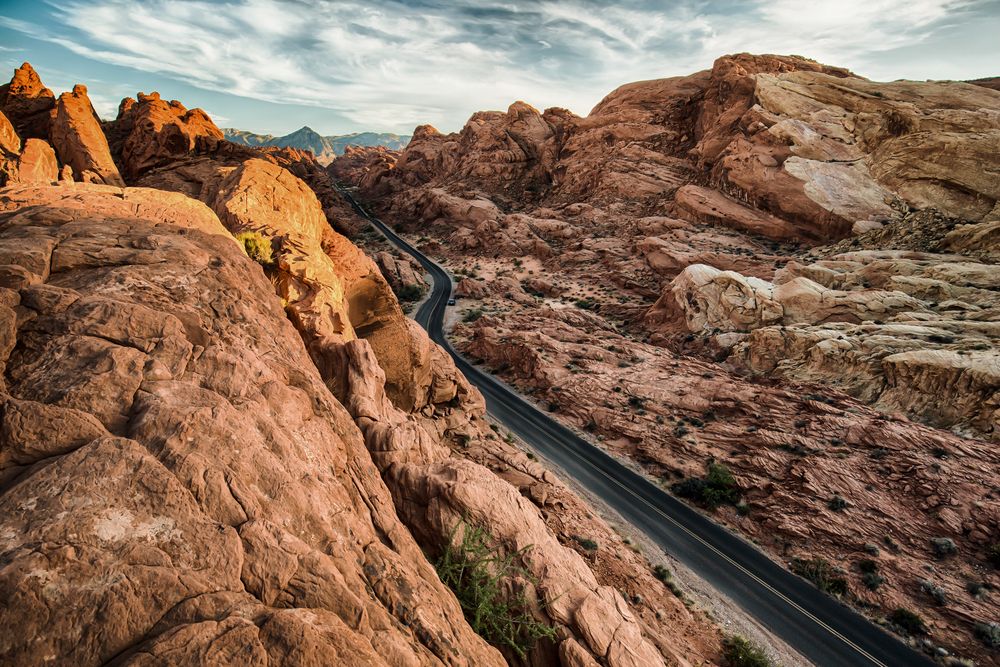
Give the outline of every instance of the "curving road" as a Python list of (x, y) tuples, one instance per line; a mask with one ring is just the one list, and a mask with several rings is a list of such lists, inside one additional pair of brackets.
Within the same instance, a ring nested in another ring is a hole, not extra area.
[(414, 257), (433, 277), (433, 287), (428, 299), (419, 308), (414, 319), (428, 331), (430, 337), (450, 353), (459, 369), (485, 396), (489, 413), (577, 483), (601, 499), (642, 532), (796, 650), (819, 667), (855, 667), (872, 665), (890, 667), (929, 667), (936, 664), (837, 600), (786, 570), (747, 541), (704, 516), (528, 403), (507, 385), (469, 363), (452, 348), (443, 332), (443, 319), (453, 286), (449, 274), (361, 207), (348, 191), (340, 191), (356, 210), (399, 248)]

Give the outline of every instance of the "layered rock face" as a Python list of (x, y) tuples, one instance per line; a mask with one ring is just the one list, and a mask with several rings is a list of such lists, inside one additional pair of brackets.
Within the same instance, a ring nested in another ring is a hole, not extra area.
[[(781, 559), (822, 557), (850, 572), (860, 553), (891, 543), (891, 575), (874, 590), (850, 577), (847, 597), (877, 619), (900, 605), (931, 619), (933, 640), (962, 655), (985, 656), (972, 631), (990, 612), (963, 591), (964, 579), (993, 580), (984, 559), (997, 519), (989, 478), (997, 473), (991, 444), (1000, 432), (997, 309), (1000, 220), (996, 143), (1000, 135), (1000, 96), (988, 87), (957, 82), (875, 82), (801, 57), (736, 54), (690, 76), (632, 83), (613, 91), (583, 119), (558, 108), (539, 113), (517, 102), (506, 112), (477, 112), (460, 133), (444, 135), (425, 125), (399, 155), (362, 150), (333, 162), (329, 173), (357, 187), (366, 204), (455, 273), (459, 303), (452, 320), (459, 348), (506, 378), (570, 424), (592, 431), (598, 444), (632, 459), (666, 482), (703, 473), (709, 460), (729, 465), (750, 502), (750, 518), (733, 511), (724, 519), (759, 539)], [(948, 602), (939, 606), (921, 591), (932, 531), (962, 544), (956, 578), (941, 574)], [(829, 507), (836, 493), (854, 507), (841, 513)], [(883, 455), (892, 458), (876, 476), (870, 469)]]
[(503, 660), (465, 625), (459, 605), (438, 580), (393, 510), (392, 502), (349, 415), (325, 387), (260, 268), (248, 259), (208, 208), (183, 196), (147, 190), (79, 187), (5, 190), (0, 235), (5, 252), (4, 452), (2, 609), (6, 631), (0, 650), (7, 664), (32, 664), (39, 655), (53, 655), (64, 664), (203, 664), (203, 660), (249, 664), (503, 664)]

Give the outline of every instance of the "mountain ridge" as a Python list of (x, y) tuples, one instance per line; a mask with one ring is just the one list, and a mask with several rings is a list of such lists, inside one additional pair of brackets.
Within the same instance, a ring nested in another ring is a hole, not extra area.
[(339, 135), (322, 135), (305, 125), (299, 129), (285, 135), (260, 134), (235, 128), (221, 128), (226, 140), (242, 145), (253, 147), (287, 147), (312, 151), (318, 161), (325, 165), (341, 154), (348, 145), (367, 146), (384, 146), (391, 149), (398, 150), (405, 148), (410, 139), (410, 135), (399, 135), (394, 133), (358, 132)]

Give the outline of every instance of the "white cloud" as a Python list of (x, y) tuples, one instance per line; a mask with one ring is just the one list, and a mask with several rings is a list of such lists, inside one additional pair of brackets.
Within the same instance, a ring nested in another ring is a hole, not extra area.
[(428, 120), (455, 129), (476, 109), (504, 108), (519, 98), (540, 107), (565, 106), (583, 115), (607, 92), (627, 81), (688, 73), (709, 65), (716, 56), (739, 51), (798, 53), (832, 64), (863, 65), (878, 76), (878, 53), (922, 40), (956, 11), (986, 0), (842, 0), (836, 3), (803, 3), (798, 0), (753, 0), (728, 13), (711, 11), (711, 3), (689, 1), (671, 4), (633, 1), (610, 6), (588, 0), (541, 1), (489, 5), (470, 0), (455, 3), (343, 0), (232, 0), (221, 4), (203, 0), (53, 0), (54, 16), (61, 25), (54, 31), (0, 17), (0, 25), (60, 44), (76, 54), (99, 61), (162, 74), (205, 89), (268, 101), (331, 108), (362, 126), (405, 131)]

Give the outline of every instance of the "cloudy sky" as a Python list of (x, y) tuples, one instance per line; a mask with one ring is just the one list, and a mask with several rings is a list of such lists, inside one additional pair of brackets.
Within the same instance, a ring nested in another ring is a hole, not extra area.
[(603, 96), (624, 82), (690, 73), (708, 67), (718, 55), (740, 51), (800, 54), (847, 68), (872, 79), (963, 79), (1000, 75), (1000, 0), (634, 0), (612, 4), (590, 0), (456, 0), (0, 0), (0, 68), (10, 71), (26, 59), (36, 66), (48, 86), (59, 92), (83, 81), (101, 115), (112, 118), (121, 97), (155, 89), (168, 98), (206, 109), (220, 125), (282, 135), (306, 124), (325, 134), (367, 130), (407, 133), (425, 121), (445, 131), (458, 130), (476, 109), (504, 109), (519, 98), (539, 108), (562, 105), (584, 116)]

